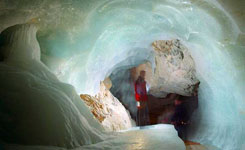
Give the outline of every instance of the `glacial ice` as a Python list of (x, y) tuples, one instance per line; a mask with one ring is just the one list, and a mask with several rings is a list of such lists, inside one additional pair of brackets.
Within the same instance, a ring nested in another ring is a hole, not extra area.
[(8, 29), (1, 33), (1, 40), (2, 44), (1, 51), (4, 57), (4, 62), (0, 63), (1, 99), (1, 115), (7, 116), (7, 119), (1, 121), (1, 130), (6, 130), (3, 139), (14, 143), (18, 142), (27, 144), (46, 145), (54, 145), (66, 147), (73, 147), (81, 145), (95, 143), (103, 140), (103, 136), (98, 134), (102, 128), (98, 122), (93, 119), (92, 115), (83, 102), (82, 102), (72, 86), (61, 82), (51, 73), (47, 67), (40, 62), (40, 50), (39, 45), (36, 39), (36, 27), (32, 25), (16, 25)]
[[(176, 138), (177, 134), (177, 133), (171, 125), (155, 125), (157, 126), (152, 126), (142, 130), (139, 130), (139, 128), (131, 128), (133, 129), (127, 131), (123, 131), (116, 136), (117, 137), (107, 139), (107, 140), (95, 144), (78, 147), (71, 150), (102, 150), (100, 149), (107, 150), (146, 150), (150, 149), (173, 150), (185, 150), (185, 147), (183, 141), (182, 141), (178, 138)], [(33, 146), (24, 146), (20, 147), (15, 145), (9, 145), (8, 147), (7, 145), (7, 150), (22, 150), (23, 148), (26, 150), (58, 150), (56, 149), (63, 150), (67, 150), (67, 149), (55, 147)], [(165, 135), (167, 134), (168, 136)]]
[[(0, 79), (1, 83), (0, 87), (1, 103), (2, 108), (0, 114), (2, 116), (0, 129), (2, 140), (18, 145), (4, 144), (6, 150), (40, 149), (44, 150), (69, 148), (70, 149), (94, 149), (112, 149), (130, 150), (151, 149), (165, 149), (174, 150), (178, 149), (183, 150), (185, 149), (184, 143), (178, 138), (177, 133), (172, 126), (165, 125), (159, 125), (147, 130), (136, 130), (123, 133), (106, 133), (99, 122), (94, 118), (84, 103), (76, 93), (73, 87), (65, 83), (60, 82), (40, 60), (40, 48), (35, 36), (37, 30), (34, 25), (26, 24), (10, 27), (1, 33), (1, 40), (2, 44), (1, 49), (4, 58), (0, 65)], [(35, 146), (27, 146), (29, 145), (37, 145)]]
[[(99, 89), (99, 83), (115, 71), (136, 66), (146, 61), (150, 61), (154, 65), (151, 43), (156, 40), (180, 39), (190, 51), (196, 65), (197, 76), (201, 83), (199, 93), (199, 108), (193, 117), (194, 122), (189, 139), (205, 145), (213, 145), (223, 150), (241, 150), (245, 148), (245, 68), (245, 42), (243, 26), (237, 26), (236, 22), (218, 2), (214, 0), (97, 0), (71, 1), (66, 0), (58, 1), (40, 0), (34, 1), (0, 1), (0, 32), (10, 26), (28, 22), (39, 26), (37, 38), (41, 48), (41, 59), (45, 66), (39, 61), (37, 41), (24, 40), (30, 47), (23, 49), (21, 40), (25, 37), (18, 37), (16, 45), (9, 45), (12, 50), (8, 49), (4, 52), (5, 62), (0, 62), (1, 100), (11, 100), (11, 108), (19, 112), (20, 117), (28, 113), (27, 108), (31, 108), (30, 112), (37, 112), (28, 115), (27, 119), (20, 121), (25, 125), (32, 125), (34, 128), (25, 128), (21, 126), (15, 130), (33, 132), (30, 130), (40, 127), (46, 127), (52, 131), (41, 133), (34, 129), (36, 138), (42, 138), (48, 146), (52, 140), (47, 139), (53, 135), (61, 135), (56, 139), (61, 145), (67, 143), (67, 146), (76, 146), (82, 144), (91, 144), (106, 139), (99, 124), (93, 120), (92, 116), (83, 103), (79, 101), (76, 93), (96, 94)], [(26, 137), (25, 142), (39, 142), (34, 138)], [(62, 122), (67, 125), (53, 130), (52, 129)], [(51, 98), (55, 105), (49, 104), (50, 108), (45, 107)], [(105, 141), (104, 146), (116, 146)], [(76, 92), (72, 88), (69, 84), (74, 85)], [(34, 32), (26, 33), (34, 36)], [(19, 100), (29, 102), (31, 103), (23, 103)], [(15, 36), (11, 35), (10, 42)], [(56, 113), (61, 114), (58, 119)], [(28, 120), (36, 120), (30, 123)], [(134, 138), (129, 135), (129, 139)]]

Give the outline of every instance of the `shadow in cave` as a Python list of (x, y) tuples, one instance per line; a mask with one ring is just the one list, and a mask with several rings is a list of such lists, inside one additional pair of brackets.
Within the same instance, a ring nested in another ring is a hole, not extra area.
[[(132, 67), (126, 66), (113, 70), (110, 76), (112, 83), (111, 93), (121, 102), (130, 113), (138, 126), (161, 124), (173, 124), (178, 132), (180, 137), (184, 140), (187, 134), (189, 126), (191, 122), (192, 115), (198, 107), (198, 99), (197, 92), (199, 84), (199, 80), (197, 79), (195, 69), (195, 63), (187, 49), (178, 39), (174, 40), (163, 40), (155, 41), (151, 44), (154, 50), (154, 63), (149, 61), (142, 62), (142, 64)], [(145, 72), (144, 75), (141, 76), (141, 72)], [(145, 95), (147, 95), (147, 100), (145, 100)], [(147, 101), (147, 105), (145, 105), (145, 101)]]
[(179, 137), (183, 139), (183, 140), (187, 140), (188, 133), (188, 129), (190, 125), (192, 122), (192, 116), (194, 112), (198, 109), (198, 97), (197, 95), (189, 96), (184, 96), (172, 93), (168, 95), (164, 98), (158, 98), (151, 95), (148, 96), (148, 105), (149, 111), (150, 125), (159, 124), (171, 124), (175, 126), (175, 128), (178, 132)]
[[(166, 97), (162, 98), (157, 97), (150, 94), (148, 94), (148, 98), (147, 103), (149, 111), (149, 118), (150, 120), (149, 125), (162, 124), (171, 124), (175, 125), (176, 130), (179, 132), (179, 136), (185, 141), (189, 131), (187, 130), (192, 122), (191, 118), (193, 113), (198, 107), (198, 89), (199, 83), (198, 83), (193, 96), (184, 96), (173, 93), (168, 94)], [(130, 113), (132, 119), (136, 121), (137, 112), (137, 108), (136, 104), (134, 86), (134, 81), (131, 77), (129, 71), (125, 70), (123, 71), (119, 71), (119, 73), (109, 76), (112, 80), (112, 87), (110, 90), (115, 97), (117, 97), (124, 106)]]

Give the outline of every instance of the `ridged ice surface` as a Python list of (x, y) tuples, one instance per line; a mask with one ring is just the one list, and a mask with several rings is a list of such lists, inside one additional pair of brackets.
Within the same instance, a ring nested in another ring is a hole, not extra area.
[(199, 93), (199, 110), (194, 116), (195, 125), (193, 123), (190, 139), (203, 144), (216, 146), (223, 150), (240, 150), (245, 148), (245, 103), (244, 99), (245, 83), (245, 59), (244, 35), (231, 17), (216, 1), (206, 0), (100, 0), (69, 1), (67, 0), (57, 1), (50, 1), (46, 0), (34, 1), (0, 1), (0, 12), (1, 21), (0, 31), (11, 25), (27, 22), (37, 24), (39, 31), (37, 36), (41, 49), (41, 59), (60, 80), (73, 85), (78, 93), (97, 94), (99, 87), (99, 82), (104, 80), (113, 71), (133, 67), (147, 60), (152, 62), (154, 67), (153, 55), (151, 47), (151, 43), (156, 40), (180, 39), (183, 44), (189, 49), (196, 64), (197, 77), (201, 82)]
[(1, 51), (4, 55), (4, 61), (0, 63), (0, 95), (1, 101), (0, 105), (1, 109), (1, 124), (0, 128), (1, 132), (1, 140), (17, 144), (58, 146), (71, 148), (86, 144), (90, 144), (99, 142), (103, 140), (102, 127), (93, 117), (89, 110), (76, 93), (72, 86), (61, 82), (52, 74), (44, 64), (40, 62), (40, 50), (39, 45), (36, 39), (36, 27), (32, 25), (17, 25), (10, 28), (1, 33)]
[(153, 127), (147, 130), (136, 130), (123, 133), (113, 133), (105, 132), (100, 123), (95, 118), (77, 94), (72, 86), (68, 84), (60, 82), (56, 77), (40, 60), (40, 50), (39, 45), (36, 39), (36, 33), (37, 29), (34, 25), (26, 24), (24, 25), (16, 25), (5, 30), (0, 34), (1, 40), (1, 53), (4, 59), (0, 64), (0, 97), (1, 101), (0, 106), (0, 113), (1, 117), (0, 122), (0, 128), (1, 134), (0, 138), (1, 146), (8, 150), (47, 149), (75, 149), (79, 150), (88, 149), (103, 149), (140, 150), (153, 148), (154, 149), (185, 150), (184, 143), (178, 137), (174, 127), (165, 125)]

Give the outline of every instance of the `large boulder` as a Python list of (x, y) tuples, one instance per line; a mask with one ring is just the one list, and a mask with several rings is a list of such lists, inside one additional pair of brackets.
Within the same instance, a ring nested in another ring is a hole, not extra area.
[(196, 74), (195, 63), (188, 49), (177, 39), (172, 40), (159, 40), (152, 43), (155, 55), (155, 68), (152, 68), (152, 65), (148, 62), (144, 64), (140, 65), (133, 70), (136, 70), (133, 75), (136, 79), (142, 69), (146, 71), (146, 80), (148, 85), (149, 93), (157, 97), (165, 97), (167, 93), (177, 93), (181, 95), (190, 96), (193, 92), (195, 84), (199, 82), (195, 74)]
[(108, 78), (103, 82), (101, 82), (100, 88), (100, 92), (95, 96), (91, 96), (87, 94), (82, 94), (80, 95), (81, 99), (85, 102), (94, 116), (102, 125), (105, 129), (107, 131), (117, 131), (124, 130), (130, 128), (135, 124), (128, 112), (118, 99), (112, 95), (108, 88), (109, 88), (108, 83), (111, 83), (110, 79)]

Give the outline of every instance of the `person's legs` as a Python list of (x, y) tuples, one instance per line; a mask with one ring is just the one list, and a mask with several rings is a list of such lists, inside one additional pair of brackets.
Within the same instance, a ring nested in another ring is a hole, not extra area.
[(139, 126), (140, 126), (140, 109), (138, 107), (137, 110), (136, 121), (136, 125)]
[(139, 102), (142, 104), (139, 104), (143, 107), (137, 109), (137, 113), (136, 122), (137, 126), (142, 126), (149, 125), (149, 113), (147, 104), (144, 100), (144, 102)]
[(187, 125), (183, 125), (182, 128), (182, 138), (183, 140), (187, 140)]
[(150, 120), (149, 113), (148, 104), (146, 102), (146, 109), (145, 114), (146, 124), (144, 125), (150, 125)]
[(179, 125), (175, 125), (174, 128), (175, 128), (177, 132), (179, 137), (182, 138), (181, 127)]
[(187, 126), (185, 125), (176, 125), (175, 127), (176, 131), (177, 129), (178, 135), (182, 140), (187, 140), (187, 136), (186, 133), (187, 131), (186, 130)]
[(149, 125), (149, 118), (148, 107), (146, 102), (143, 102), (143, 106), (145, 107), (141, 108), (141, 126)]
[(148, 112), (148, 108), (146, 104), (144, 110), (144, 115), (143, 113), (144, 117), (143, 115), (144, 119), (143, 122), (144, 120), (144, 125), (148, 125), (149, 119), (148, 114), (149, 116)]

